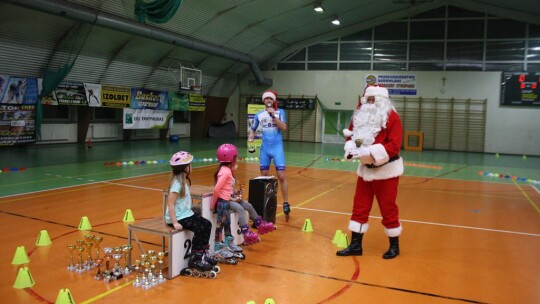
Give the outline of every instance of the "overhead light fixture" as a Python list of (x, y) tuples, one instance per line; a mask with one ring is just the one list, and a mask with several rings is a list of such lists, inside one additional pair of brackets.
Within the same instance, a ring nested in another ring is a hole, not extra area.
[(313, 10), (314, 8), (314, 12), (315, 11), (318, 13), (323, 13), (324, 11), (323, 6), (322, 8), (321, 2), (317, 2), (314, 6)]
[(338, 25), (340, 25), (340, 21), (338, 17), (336, 15), (334, 18), (333, 16), (332, 22), (331, 20), (332, 24), (333, 24), (337, 26)]

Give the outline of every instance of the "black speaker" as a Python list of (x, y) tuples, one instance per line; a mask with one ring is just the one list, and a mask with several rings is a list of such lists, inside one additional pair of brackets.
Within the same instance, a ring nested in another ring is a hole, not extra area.
[(277, 179), (271, 177), (267, 178), (259, 177), (260, 178), (251, 179), (249, 182), (249, 201), (253, 206), (256, 211), (265, 221), (275, 223), (276, 218), (277, 200), (278, 183)]

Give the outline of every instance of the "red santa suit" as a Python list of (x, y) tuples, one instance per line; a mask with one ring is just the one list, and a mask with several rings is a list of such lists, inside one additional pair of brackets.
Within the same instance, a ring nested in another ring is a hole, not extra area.
[(396, 201), (399, 176), (403, 174), (403, 159), (399, 156), (402, 140), (402, 124), (399, 116), (392, 106), (386, 89), (381, 87), (368, 87), (363, 96), (375, 96), (375, 104), (366, 104), (366, 97), (363, 97), (351, 120), (349, 128), (344, 130), (344, 135), (348, 138), (345, 147), (345, 158), (360, 158), (361, 162), (357, 170), (358, 175), (351, 219), (349, 225), (351, 231), (364, 234), (368, 229), (369, 214), (372, 207), (374, 197), (376, 197), (383, 218), (382, 223), (385, 228), (385, 233), (390, 237), (397, 237), (403, 232), (399, 220), (399, 212)]

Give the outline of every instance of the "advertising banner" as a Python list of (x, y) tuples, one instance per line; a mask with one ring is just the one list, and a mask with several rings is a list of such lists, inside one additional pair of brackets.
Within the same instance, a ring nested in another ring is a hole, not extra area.
[(416, 75), (389, 74), (367, 74), (365, 78), (365, 86), (377, 84), (378, 85), (387, 88), (389, 92), (389, 95), (417, 95), (417, 80)]
[(36, 104), (39, 95), (38, 88), (37, 78), (29, 78), (17, 77), (5, 75), (0, 74), (0, 103), (5, 104)]
[(125, 108), (130, 107), (131, 99), (131, 89), (126, 87), (116, 87), (112, 86), (102, 85), (101, 88), (101, 107), (118, 108)]
[(88, 103), (88, 106), (93, 107), (100, 107), (101, 105), (101, 86), (100, 84), (96, 84), (84, 83), (85, 92)]
[(36, 141), (35, 118), (35, 111), (36, 113), (35, 105), (0, 105), (0, 145), (13, 145), (33, 143)]
[(150, 129), (154, 128), (161, 129), (166, 129), (169, 125), (169, 121), (172, 117), (172, 111), (168, 111), (145, 109), (139, 109), (123, 108), (123, 129)]
[(188, 94), (189, 96), (189, 111), (205, 111), (206, 105), (204, 96), (197, 94)]
[(189, 98), (188, 94), (178, 94), (172, 91), (169, 91), (169, 110), (176, 111), (189, 111)]
[[(256, 114), (260, 111), (265, 109), (265, 108), (264, 104), (248, 104), (247, 107), (248, 131), (247, 129), (247, 133), (249, 138), (249, 133), (254, 123), (254, 119), (255, 115)], [(256, 149), (256, 150), (260, 149), (260, 147), (262, 143), (262, 127), (260, 124), (255, 132), (255, 137), (253, 142), (250, 142), (248, 138), (247, 143), (248, 149)]]
[(83, 83), (73, 82), (61, 82), (53, 92), (53, 97), (56, 101), (58, 105), (82, 105), (87, 106), (88, 104), (84, 87)]
[(131, 88), (131, 108), (136, 109), (145, 109), (164, 110), (168, 110), (168, 91), (161, 91), (151, 90), (143, 88)]

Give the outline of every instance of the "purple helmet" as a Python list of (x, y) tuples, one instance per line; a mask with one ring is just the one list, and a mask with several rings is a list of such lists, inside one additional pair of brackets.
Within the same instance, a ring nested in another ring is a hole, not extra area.
[(236, 160), (236, 158), (238, 155), (238, 149), (232, 144), (225, 143), (218, 147), (217, 152), (217, 157), (219, 162), (222, 163), (226, 162), (231, 163)]
[(193, 159), (193, 155), (188, 152), (183, 151), (179, 151), (172, 156), (170, 160), (170, 165), (173, 166), (184, 165), (189, 164), (191, 163)]

